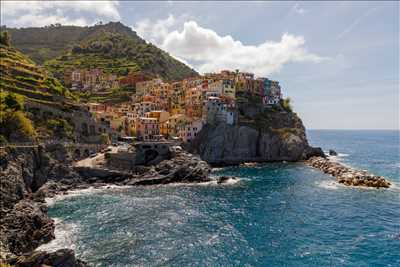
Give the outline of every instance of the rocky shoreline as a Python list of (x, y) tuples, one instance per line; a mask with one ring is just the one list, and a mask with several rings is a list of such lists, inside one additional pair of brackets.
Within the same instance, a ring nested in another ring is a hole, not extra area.
[(307, 165), (320, 170), (335, 177), (338, 182), (347, 186), (358, 186), (378, 188), (389, 188), (391, 185), (391, 183), (381, 176), (377, 176), (369, 173), (363, 170), (357, 170), (343, 165), (343, 164), (329, 160), (328, 158), (318, 157), (312, 157), (305, 161)]
[[(164, 160), (154, 166), (138, 166), (129, 170), (123, 170), (105, 165), (90, 167), (74, 166), (67, 150), (61, 145), (50, 145), (42, 147), (17, 149), (13, 148), (0, 148), (0, 173), (2, 178), (0, 182), (1, 203), (0, 208), (0, 263), (7, 263), (16, 266), (40, 266), (44, 265), (80, 267), (88, 265), (75, 257), (74, 252), (68, 249), (62, 249), (52, 253), (35, 250), (41, 245), (47, 243), (55, 238), (54, 233), (55, 226), (54, 222), (47, 214), (47, 207), (45, 199), (67, 194), (71, 191), (89, 188), (97, 188), (115, 185), (120, 186), (143, 186), (174, 183), (198, 183), (214, 181), (218, 184), (228, 184), (235, 181), (235, 177), (223, 176), (216, 180), (210, 177), (211, 168), (209, 164), (198, 157), (185, 151), (178, 151), (172, 158)], [(325, 158), (316, 156), (324, 153), (318, 148), (308, 148), (307, 153), (309, 159), (305, 162), (311, 166), (336, 177), (339, 182), (348, 185), (387, 188), (391, 184), (382, 177), (371, 175), (364, 171), (357, 171)], [(247, 166), (253, 166), (250, 162)]]
[[(45, 199), (67, 194), (73, 190), (85, 189), (91, 187), (97, 188), (114, 185), (121, 186), (140, 186), (175, 183), (197, 183), (213, 181), (209, 176), (211, 169), (209, 165), (198, 157), (184, 151), (178, 152), (171, 159), (165, 160), (156, 165), (150, 166), (139, 166), (132, 170), (107, 169), (106, 167), (90, 168), (74, 167), (66, 150), (61, 144), (35, 148), (1, 148), (0, 153), (1, 194), (0, 213), (0, 263), (7, 263), (16, 266), (43, 266), (41, 265), (79, 267), (88, 265), (75, 258), (74, 251), (67, 249), (62, 249), (51, 253), (40, 251), (34, 251), (37, 247), (54, 239), (54, 221), (47, 214), (47, 207)], [(217, 181), (219, 185), (229, 179), (223, 178)]]

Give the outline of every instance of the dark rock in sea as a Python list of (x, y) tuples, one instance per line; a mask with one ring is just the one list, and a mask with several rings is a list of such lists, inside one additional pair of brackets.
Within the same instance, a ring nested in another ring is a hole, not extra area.
[(85, 267), (89, 265), (80, 260), (76, 259), (73, 251), (69, 249), (61, 249), (54, 252), (50, 253), (43, 251), (35, 251), (31, 253), (24, 255), (18, 257), (8, 262), (17, 267), (40, 267), (47, 266), (70, 267)]
[(332, 156), (337, 156), (338, 154), (335, 150), (331, 149), (329, 151), (329, 155)]
[(328, 159), (320, 157), (312, 157), (306, 161), (307, 164), (322, 171), (335, 177), (339, 183), (343, 184), (347, 186), (360, 186), (380, 188), (386, 188), (390, 187), (391, 183), (381, 176), (377, 176), (369, 173), (365, 171), (357, 170), (343, 165), (337, 162), (333, 162)]
[(169, 160), (164, 160), (157, 165), (151, 168), (144, 174), (131, 179), (127, 184), (132, 185), (152, 185), (157, 184), (180, 183), (196, 183), (210, 181), (209, 174), (211, 170), (210, 166), (204, 161), (203, 161), (198, 157), (186, 152), (182, 151), (176, 153), (175, 157)]
[(305, 151), (304, 156), (305, 159), (308, 159), (312, 157), (319, 157), (326, 158), (326, 156), (322, 149), (319, 147), (313, 147), (309, 146)]

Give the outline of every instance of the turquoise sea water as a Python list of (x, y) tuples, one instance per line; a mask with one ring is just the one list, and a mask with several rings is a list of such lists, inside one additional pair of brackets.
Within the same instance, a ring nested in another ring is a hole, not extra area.
[(254, 168), (233, 167), (217, 170), (215, 175), (227, 174), (241, 177), (240, 183), (221, 186), (213, 184), (185, 186), (181, 185), (126, 188), (80, 193), (56, 202), (49, 210), (51, 216), (58, 219), (57, 239), (46, 247), (51, 249), (70, 247), (75, 249), (79, 257), (94, 265), (103, 266), (400, 266), (400, 179), (399, 132), (393, 131), (318, 131), (308, 131), (308, 137), (312, 145), (321, 146), (325, 150), (332, 148), (340, 153), (337, 159), (349, 165), (386, 176), (397, 185), (387, 190), (351, 188), (336, 184), (333, 178), (299, 163), (264, 164)]

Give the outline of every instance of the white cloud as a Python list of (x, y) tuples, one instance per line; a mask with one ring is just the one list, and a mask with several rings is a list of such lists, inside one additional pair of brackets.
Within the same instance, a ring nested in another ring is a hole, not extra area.
[(136, 23), (136, 24), (133, 28), (137, 33), (140, 36), (146, 40), (153, 43), (158, 44), (164, 40), (167, 36), (169, 34), (170, 28), (176, 24), (176, 20), (174, 16), (173, 15), (169, 15), (167, 19), (162, 19), (158, 20), (154, 23), (152, 23), (149, 19), (145, 19)]
[(92, 22), (99, 19), (107, 19), (120, 20), (120, 15), (117, 8), (119, 4), (117, 1), (1, 1), (1, 23), (16, 27), (31, 26), (41, 26), (55, 23), (79, 25), (88, 25), (87, 15), (91, 15), (95, 16)]
[(191, 20), (184, 23), (182, 31), (170, 29), (177, 27), (176, 19), (171, 15), (165, 20), (159, 20), (152, 24), (148, 20), (137, 23), (134, 28), (138, 31), (138, 34), (148, 40), (153, 42), (179, 59), (189, 62), (200, 72), (217, 71), (223, 69), (239, 69), (245, 71), (250, 71), (260, 76), (267, 75), (278, 71), (286, 64), (290, 62), (308, 62), (317, 63), (322, 61), (326, 58), (310, 53), (304, 48), (305, 40), (302, 36), (296, 36), (286, 33), (284, 33), (279, 41), (271, 41), (267, 40), (259, 45), (246, 45), (230, 36), (221, 36), (213, 30), (204, 28), (198, 25), (195, 21)]

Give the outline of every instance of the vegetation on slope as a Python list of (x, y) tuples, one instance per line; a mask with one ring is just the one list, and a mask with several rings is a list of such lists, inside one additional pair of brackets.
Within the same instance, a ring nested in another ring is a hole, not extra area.
[[(67, 97), (72, 97), (69, 91), (56, 79), (48, 75), (45, 70), (35, 65), (35, 63), (22, 53), (3, 42), (0, 45), (0, 87), (1, 89), (19, 94), (29, 98), (48, 101), (52, 101), (54, 95), (57, 95)], [(4, 36), (4, 32), (0, 35)]]
[(9, 37), (8, 33), (0, 32), (0, 112), (0, 142), (21, 142), (34, 141), (38, 137), (45, 139), (46, 137), (67, 138), (72, 138), (72, 128), (68, 122), (58, 118), (43, 118), (32, 114), (24, 110), (25, 101), (32, 101), (54, 107), (55, 106), (61, 110), (69, 107), (68, 106), (61, 103), (59, 99), (64, 99), (63, 103), (67, 100), (72, 103), (73, 102), (72, 95), (57, 79), (48, 75), (46, 71), (39, 67), (29, 58), (17, 50), (10, 46)]
[(118, 22), (116, 23), (111, 22), (104, 25), (97, 25), (89, 27), (65, 26), (60, 25), (41, 28), (8, 29), (11, 33), (13, 42), (15, 46), (25, 53), (29, 55), (40, 64), (44, 63), (49, 70), (54, 71), (61, 80), (63, 71), (69, 68), (83, 68), (98, 67), (103, 68), (107, 71), (121, 75), (126, 74), (131, 70), (140, 70), (144, 72), (159, 76), (167, 80), (179, 80), (191, 76), (198, 75), (195, 71), (152, 44), (147, 43), (128, 27)]
[(9, 92), (2, 91), (0, 94), (0, 140), (2, 144), (8, 140), (31, 141), (36, 137), (36, 132), (32, 122), (26, 115), (23, 111), (24, 101), (23, 97)]

